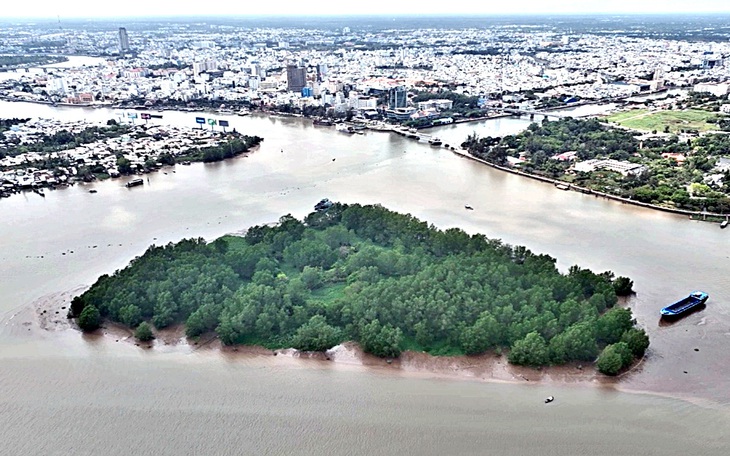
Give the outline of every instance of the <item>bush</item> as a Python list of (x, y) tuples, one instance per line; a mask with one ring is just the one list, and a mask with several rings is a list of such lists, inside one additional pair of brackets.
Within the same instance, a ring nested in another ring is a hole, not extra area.
[(140, 341), (144, 342), (151, 341), (154, 337), (150, 325), (146, 322), (141, 322), (137, 328), (134, 333), (135, 338), (136, 338)]
[(635, 328), (625, 331), (621, 338), (621, 342), (625, 342), (635, 357), (639, 358), (643, 356), (650, 343), (649, 339), (644, 330)]
[(293, 347), (300, 350), (309, 351), (324, 351), (336, 345), (341, 342), (341, 332), (336, 328), (327, 323), (325, 317), (319, 315), (315, 315), (306, 323), (297, 330), (293, 340)]
[(614, 281), (613, 285), (615, 292), (619, 296), (630, 296), (633, 292), (633, 281), (627, 277), (620, 276)]
[(364, 326), (361, 330), (360, 342), (364, 350), (369, 353), (382, 357), (395, 357), (399, 356), (401, 352), (400, 345), (402, 338), (402, 332), (399, 328), (395, 328), (389, 324), (382, 326), (377, 319)]
[(78, 319), (78, 324), (82, 331), (86, 332), (90, 332), (95, 330), (99, 328), (101, 322), (101, 318), (99, 310), (93, 305), (87, 305), (83, 310), (80, 315)]
[(549, 360), (549, 351), (545, 340), (536, 332), (531, 332), (523, 339), (516, 341), (511, 350), (508, 357), (510, 363), (519, 365), (538, 366), (548, 364)]
[(618, 374), (621, 370), (630, 365), (633, 360), (633, 356), (627, 344), (623, 342), (617, 343), (606, 346), (599, 356), (597, 362), (597, 368), (602, 374), (613, 376)]

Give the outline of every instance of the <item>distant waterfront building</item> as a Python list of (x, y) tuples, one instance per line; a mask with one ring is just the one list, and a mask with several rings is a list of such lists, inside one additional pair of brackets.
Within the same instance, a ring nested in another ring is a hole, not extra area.
[(574, 170), (580, 172), (592, 172), (596, 170), (604, 169), (620, 173), (624, 176), (640, 174), (647, 170), (646, 166), (638, 164), (610, 159), (591, 159), (574, 164)]
[(696, 84), (693, 89), (695, 92), (702, 93), (709, 93), (719, 97), (727, 95), (730, 93), (730, 84), (726, 82), (727, 83), (704, 83)]
[(453, 101), (446, 99), (431, 99), (433, 100), (428, 100), (417, 103), (418, 109), (423, 111), (430, 110), (434, 110), (441, 111), (448, 110), (452, 109), (453, 105)]
[(129, 40), (126, 28), (120, 26), (119, 31), (119, 50), (120, 54), (124, 54), (130, 52)]
[(403, 86), (398, 86), (392, 88), (388, 90), (388, 109), (393, 110), (400, 108), (405, 108), (407, 105), (407, 89)]
[(297, 65), (287, 65), (287, 91), (300, 92), (306, 85), (306, 68), (295, 66)]

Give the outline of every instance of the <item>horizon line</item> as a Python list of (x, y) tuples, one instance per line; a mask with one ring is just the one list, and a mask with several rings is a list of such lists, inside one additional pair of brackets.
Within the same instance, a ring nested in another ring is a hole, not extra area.
[(679, 16), (694, 17), (712, 15), (730, 15), (730, 9), (722, 11), (691, 11), (681, 12), (675, 11), (631, 12), (536, 12), (490, 13), (429, 13), (417, 14), (405, 13), (383, 14), (288, 14), (284, 13), (270, 14), (235, 14), (217, 13), (203, 14), (139, 15), (123, 16), (119, 15), (113, 16), (63, 16), (59, 15), (49, 16), (20, 16), (0, 18), (0, 22), (22, 21), (29, 20), (45, 20), (56, 21), (60, 18), (64, 19), (87, 20), (156, 19), (202, 19), (221, 18), (254, 19), (301, 19), (334, 18), (439, 18), (447, 17), (458, 18), (553, 17), (584, 17), (588, 16), (601, 17), (631, 16), (642, 17), (662, 17)]

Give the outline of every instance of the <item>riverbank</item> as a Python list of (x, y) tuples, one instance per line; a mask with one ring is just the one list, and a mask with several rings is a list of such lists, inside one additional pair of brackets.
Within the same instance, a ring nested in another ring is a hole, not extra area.
[(655, 205), (634, 200), (582, 187), (559, 180), (524, 172), (513, 168), (498, 165), (479, 158), (469, 154), (466, 150), (452, 147), (448, 149), (457, 156), (478, 162), (498, 170), (525, 177), (542, 182), (552, 184), (557, 190), (571, 190), (623, 203), (674, 214), (688, 216), (690, 219), (703, 221), (718, 222), (726, 219), (729, 215), (725, 214), (697, 211), (692, 211)]
[[(118, 323), (105, 321), (99, 330), (86, 334), (78, 340), (82, 343), (89, 337), (103, 339), (105, 344), (115, 344), (120, 343), (163, 353), (182, 353), (203, 352), (230, 357), (263, 356), (311, 360), (316, 368), (323, 363), (333, 363), (377, 370), (393, 375), (406, 375), (519, 384), (560, 385), (567, 384), (606, 387), (618, 386), (620, 380), (641, 367), (641, 360), (622, 375), (615, 377), (602, 376), (591, 366), (574, 363), (537, 369), (509, 364), (506, 355), (493, 352), (475, 356), (434, 356), (423, 352), (405, 351), (397, 358), (380, 358), (366, 353), (354, 342), (346, 342), (323, 352), (304, 352), (289, 348), (271, 350), (263, 347), (242, 345), (225, 346), (215, 334), (205, 334), (193, 340), (186, 338), (183, 325), (176, 325), (160, 330), (154, 330), (155, 339), (149, 342), (141, 342), (135, 339), (132, 330)], [(18, 309), (11, 318), (36, 335), (52, 333), (82, 334), (75, 322), (65, 317), (72, 298), (89, 288), (84, 286), (42, 297), (27, 307)]]

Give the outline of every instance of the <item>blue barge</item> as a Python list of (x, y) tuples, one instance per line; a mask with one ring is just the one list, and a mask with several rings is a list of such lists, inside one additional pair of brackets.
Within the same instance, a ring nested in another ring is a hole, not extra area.
[(707, 293), (700, 291), (694, 291), (684, 298), (672, 304), (661, 309), (661, 313), (663, 317), (673, 317), (681, 315), (696, 307), (704, 304), (707, 300), (709, 296)]

